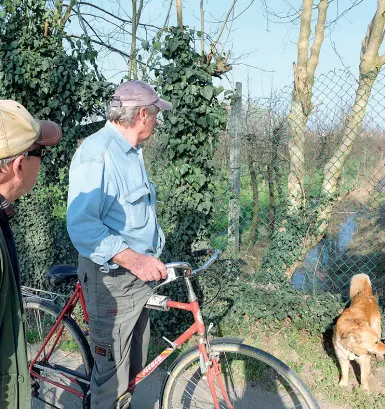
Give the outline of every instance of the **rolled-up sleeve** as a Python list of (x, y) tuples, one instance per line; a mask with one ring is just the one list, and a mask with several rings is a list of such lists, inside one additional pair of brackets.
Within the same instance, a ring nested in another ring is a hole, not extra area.
[(102, 265), (108, 268), (115, 268), (118, 266), (110, 262), (111, 258), (120, 252), (129, 247), (121, 235), (114, 235), (103, 223), (101, 219), (101, 214), (106, 198), (105, 186), (104, 163), (93, 161), (87, 161), (71, 165), (69, 177), (69, 185), (67, 215), (67, 230), (74, 246), (81, 255), (91, 260), (97, 264)]

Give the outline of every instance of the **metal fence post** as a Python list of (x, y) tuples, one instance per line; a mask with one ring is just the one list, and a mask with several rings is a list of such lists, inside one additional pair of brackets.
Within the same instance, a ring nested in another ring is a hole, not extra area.
[(242, 83), (237, 82), (236, 87), (235, 100), (232, 106), (229, 121), (229, 129), (228, 129), (230, 140), (230, 176), (232, 192), (229, 203), (228, 226), (228, 231), (229, 247), (233, 249), (234, 255), (236, 255), (239, 250), (240, 244), (240, 205), (239, 201), (240, 189), (240, 145), (242, 116)]

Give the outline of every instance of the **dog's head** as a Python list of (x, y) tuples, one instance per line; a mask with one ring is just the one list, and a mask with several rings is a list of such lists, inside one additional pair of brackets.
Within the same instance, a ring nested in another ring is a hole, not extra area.
[(378, 336), (376, 332), (366, 323), (362, 323), (361, 325), (352, 327), (350, 330), (343, 334), (341, 338), (341, 342), (345, 347), (352, 352), (357, 355), (362, 355), (367, 353), (381, 355), (385, 355), (385, 345)]

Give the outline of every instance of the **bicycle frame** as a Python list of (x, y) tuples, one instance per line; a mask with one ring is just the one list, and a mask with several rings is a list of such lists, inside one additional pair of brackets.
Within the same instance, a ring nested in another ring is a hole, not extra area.
[[(207, 346), (206, 328), (202, 316), (200, 307), (188, 277), (185, 277), (189, 296), (187, 303), (168, 300), (166, 304), (167, 309), (176, 309), (188, 311), (192, 313), (195, 322), (181, 335), (176, 340), (171, 343), (172, 347), (167, 348), (162, 352), (151, 362), (133, 379), (129, 383), (126, 391), (118, 400), (122, 399), (127, 393), (131, 393), (139, 383), (149, 375), (179, 347), (180, 347), (196, 334), (198, 334), (198, 345), (199, 351), (203, 359), (204, 365), (202, 369), (206, 375), (208, 384), (212, 395), (214, 405), (216, 409), (220, 409), (217, 393), (215, 387), (215, 379), (229, 408), (233, 409), (231, 403), (224, 386), (220, 368), (216, 360), (211, 359), (207, 350)], [(83, 399), (84, 394), (65, 385), (60, 384), (42, 376), (33, 369), (40, 366), (35, 364), (60, 325), (65, 316), (70, 316), (79, 301), (81, 305), (86, 322), (88, 323), (88, 315), (81, 285), (78, 281), (76, 285), (74, 293), (64, 307), (51, 330), (37, 354), (31, 363), (29, 369), (32, 376), (41, 379), (67, 391)], [(81, 384), (90, 384), (89, 380), (83, 376), (64, 368), (58, 368), (51, 371), (58, 371), (64, 376), (72, 382), (83, 388)], [(64, 324), (63, 323), (60, 329), (48, 354), (44, 355), (43, 361), (48, 361), (56, 346), (64, 329)]]
[[(48, 361), (54, 350), (64, 330), (64, 324), (60, 324), (65, 316), (70, 316), (79, 301), (80, 301), (84, 316), (87, 323), (88, 323), (88, 314), (86, 309), (86, 305), (81, 285), (78, 281), (74, 292), (64, 307), (42, 345), (36, 356), (32, 361), (29, 367), (30, 374), (34, 377), (44, 380), (54, 385), (74, 394), (80, 398), (83, 398), (83, 394), (74, 389), (45, 378), (36, 372), (34, 368), (39, 368), (39, 365), (35, 366), (37, 361), (45, 349), (46, 346), (53, 336), (58, 327), (62, 325), (50, 350), (44, 357), (42, 361)], [(78, 374), (74, 373), (72, 377), (67, 376), (63, 371), (60, 372), (73, 382), (81, 386), (81, 385), (77, 380), (78, 377), (85, 383), (89, 384), (89, 380), (82, 377)]]

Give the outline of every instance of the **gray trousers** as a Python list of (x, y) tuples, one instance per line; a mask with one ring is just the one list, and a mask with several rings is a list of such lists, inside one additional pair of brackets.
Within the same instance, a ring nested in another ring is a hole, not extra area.
[[(91, 353), (94, 359), (94, 365), (91, 377), (91, 409), (112, 409), (116, 400), (125, 392), (130, 381), (142, 370), (146, 363), (150, 331), (148, 311), (144, 306), (147, 300), (148, 285), (125, 269), (119, 268), (106, 273), (100, 270), (100, 266), (79, 255), (79, 263), (78, 276), (83, 288), (89, 320)], [(124, 408), (129, 407), (130, 397), (125, 401)]]

